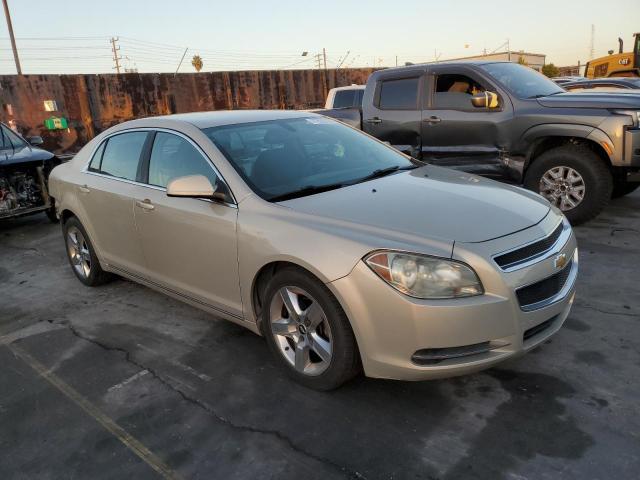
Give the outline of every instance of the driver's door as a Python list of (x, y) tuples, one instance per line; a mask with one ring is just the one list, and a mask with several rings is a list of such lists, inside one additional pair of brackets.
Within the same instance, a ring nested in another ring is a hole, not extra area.
[(167, 183), (174, 178), (198, 174), (206, 176), (214, 186), (222, 180), (214, 169), (211, 162), (194, 142), (184, 136), (159, 130), (155, 135), (152, 148), (144, 167), (144, 182), (148, 185), (139, 189), (134, 203), (135, 219), (140, 241), (146, 262), (148, 278), (155, 283), (190, 300), (206, 305), (235, 317), (242, 317), (242, 311), (238, 275), (238, 265), (236, 233), (237, 207), (230, 203), (219, 203), (202, 199), (167, 197), (166, 192)]
[[(425, 103), (422, 115), (422, 158), (432, 163), (465, 171), (500, 178), (509, 175), (501, 155), (508, 143), (508, 124), (513, 118), (513, 108), (507, 96), (501, 93), (492, 85), (469, 68), (440, 66), (431, 68), (425, 80)], [(498, 108), (477, 108), (471, 104), (472, 95), (485, 91), (497, 92), (499, 96)]]

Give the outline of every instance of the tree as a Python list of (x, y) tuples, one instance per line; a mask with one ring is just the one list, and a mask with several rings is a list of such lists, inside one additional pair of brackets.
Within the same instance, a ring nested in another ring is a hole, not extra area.
[(523, 56), (519, 56), (518, 61), (517, 63), (521, 65), (528, 66), (528, 65), (524, 57)]
[(545, 76), (550, 77), (554, 77), (558, 76), (560, 72), (558, 68), (552, 63), (548, 64), (546, 64), (542, 67), (541, 71)]
[(193, 65), (197, 72), (198, 72), (202, 69), (203, 65), (203, 62), (200, 56), (198, 55), (194, 55), (191, 63)]

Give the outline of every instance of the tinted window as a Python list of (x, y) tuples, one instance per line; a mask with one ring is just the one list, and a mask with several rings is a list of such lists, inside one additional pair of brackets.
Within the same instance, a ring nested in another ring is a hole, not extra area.
[(124, 179), (136, 181), (138, 165), (142, 150), (147, 136), (147, 132), (132, 132), (113, 136), (108, 139), (103, 155), (100, 169), (101, 173)]
[(564, 90), (554, 82), (542, 74), (529, 67), (513, 63), (494, 63), (481, 65), (482, 69), (489, 73), (492, 77), (518, 97), (523, 98), (533, 98), (562, 93)]
[(335, 92), (333, 108), (348, 108), (353, 106), (354, 92), (353, 90), (341, 90)]
[(358, 107), (362, 107), (362, 103), (363, 97), (365, 90), (363, 89), (358, 89), (360, 90), (356, 90), (356, 106)]
[(252, 189), (265, 199), (271, 199), (308, 187), (319, 187), (356, 183), (376, 170), (392, 167), (411, 168), (414, 164), (397, 151), (359, 132), (336, 121), (315, 117), (309, 117), (213, 127), (203, 131), (212, 140)]
[(381, 82), (380, 90), (379, 105), (380, 109), (417, 109), (417, 100), (418, 78), (406, 78), (408, 79), (390, 80)]
[(436, 76), (435, 89), (433, 100), (433, 108), (445, 109), (468, 110), (472, 109), (471, 98), (475, 94), (484, 92), (485, 88), (468, 76), (460, 74), (444, 74)]
[(103, 153), (105, 148), (106, 142), (103, 142), (98, 148), (94, 154), (91, 161), (89, 166), (89, 170), (92, 171), (99, 172), (100, 170), (100, 165), (102, 158)]
[(0, 148), (5, 148), (9, 149), (25, 147), (26, 143), (16, 134), (10, 129), (2, 125), (2, 143)]
[(208, 160), (187, 140), (179, 136), (162, 132), (157, 132), (153, 146), (149, 163), (149, 184), (161, 187), (166, 187), (169, 181), (175, 178), (198, 174), (206, 176), (215, 187), (217, 178), (213, 169)]

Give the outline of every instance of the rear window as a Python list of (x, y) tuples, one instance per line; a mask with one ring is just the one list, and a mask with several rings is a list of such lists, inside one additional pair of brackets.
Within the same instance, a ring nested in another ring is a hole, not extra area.
[(353, 106), (354, 94), (354, 90), (340, 90), (335, 92), (334, 100), (333, 104), (333, 108), (348, 108)]
[(148, 132), (132, 132), (130, 133), (119, 134), (109, 138), (103, 153), (100, 170), (101, 173), (124, 179), (135, 181), (137, 176), (138, 164)]
[(417, 110), (418, 86), (418, 77), (401, 79), (381, 81), (378, 105), (380, 109), (392, 109)]

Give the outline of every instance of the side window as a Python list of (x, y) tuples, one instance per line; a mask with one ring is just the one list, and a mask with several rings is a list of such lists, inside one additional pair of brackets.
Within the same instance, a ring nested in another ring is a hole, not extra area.
[(333, 104), (333, 108), (349, 108), (353, 106), (354, 94), (354, 90), (339, 90), (335, 92), (335, 95)]
[(9, 128), (2, 126), (3, 140), (4, 148), (20, 148), (26, 146), (26, 143), (14, 132)]
[(363, 89), (359, 89), (357, 90), (356, 91), (356, 102), (355, 106), (361, 108), (362, 106), (362, 102), (365, 90)]
[(139, 161), (148, 132), (132, 132), (115, 135), (109, 138), (104, 149), (100, 168), (100, 172), (107, 175), (134, 181), (136, 180)]
[(401, 79), (381, 81), (378, 105), (380, 109), (392, 109), (417, 110), (418, 88), (418, 77)]
[(102, 159), (103, 153), (105, 148), (106, 142), (102, 142), (98, 148), (95, 152), (92, 158), (88, 169), (89, 171), (98, 172), (100, 171), (100, 166)]
[(473, 108), (471, 101), (471, 97), (476, 94), (487, 90), (476, 81), (465, 75), (459, 74), (443, 74), (435, 76), (435, 89), (433, 97), (433, 104), (432, 108), (437, 109), (469, 110)]
[(148, 184), (165, 188), (170, 180), (184, 176), (200, 174), (206, 176), (215, 188), (217, 177), (208, 160), (187, 140), (179, 136), (163, 132), (158, 132), (155, 138), (149, 162), (149, 169)]

